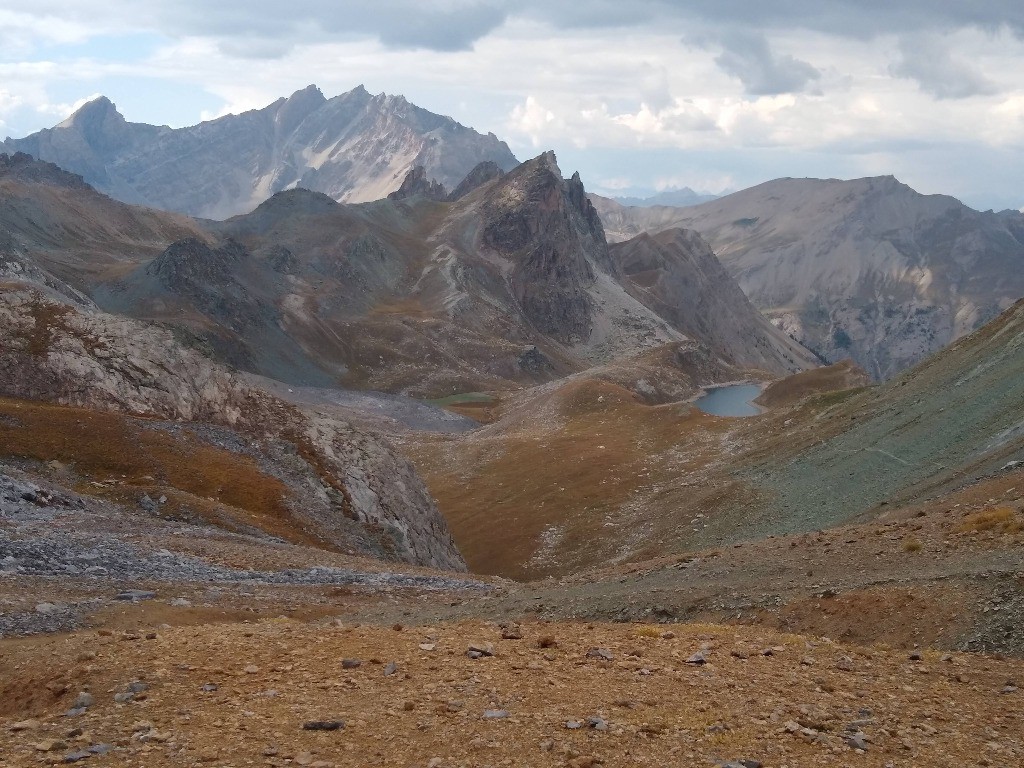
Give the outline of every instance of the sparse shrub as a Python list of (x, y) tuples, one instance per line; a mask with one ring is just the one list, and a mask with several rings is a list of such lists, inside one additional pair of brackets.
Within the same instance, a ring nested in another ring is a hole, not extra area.
[(1024, 531), (1024, 523), (1013, 508), (1007, 507), (997, 507), (972, 514), (965, 518), (962, 523), (958, 526), (957, 531), (965, 533), (977, 533), (991, 531), (1004, 534)]
[(662, 630), (657, 627), (649, 625), (644, 625), (637, 628), (637, 634), (642, 637), (654, 638), (658, 638), (661, 636)]
[(921, 541), (915, 538), (909, 538), (904, 540), (902, 547), (905, 552), (911, 553), (920, 551), (923, 547)]
[(554, 636), (548, 635), (543, 635), (537, 639), (537, 644), (539, 648), (550, 648), (557, 647), (558, 643)]

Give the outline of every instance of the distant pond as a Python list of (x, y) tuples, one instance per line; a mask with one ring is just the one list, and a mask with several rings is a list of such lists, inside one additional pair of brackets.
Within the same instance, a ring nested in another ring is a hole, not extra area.
[(759, 415), (764, 411), (752, 402), (762, 391), (761, 386), (753, 384), (740, 384), (717, 387), (695, 401), (694, 405), (705, 413), (719, 416), (744, 417)]

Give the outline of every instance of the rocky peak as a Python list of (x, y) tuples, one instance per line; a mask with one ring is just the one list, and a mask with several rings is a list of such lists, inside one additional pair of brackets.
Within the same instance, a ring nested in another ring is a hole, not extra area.
[(253, 212), (254, 215), (269, 215), (275, 217), (323, 213), (338, 208), (339, 203), (326, 194), (299, 187), (291, 189), (279, 192), (260, 204)]
[(489, 182), (504, 176), (505, 172), (493, 161), (483, 161), (473, 168), (470, 172), (456, 187), (449, 197), (449, 201), (457, 201), (471, 192)]
[[(132, 127), (118, 111), (114, 103), (104, 96), (100, 96), (84, 105), (57, 126), (53, 132), (79, 136), (91, 150), (102, 154), (118, 150), (132, 143), (133, 132)], [(65, 161), (57, 157), (57, 162), (65, 166)]]
[(506, 144), (489, 135), (482, 135), (446, 117), (430, 113), (397, 96), (370, 95), (362, 85), (328, 100), (313, 84), (260, 109), (207, 121), (193, 127), (173, 128), (125, 122), (108, 98), (88, 103), (56, 128), (0, 142), (1, 151), (23, 151), (81, 175), (101, 192), (125, 201), (217, 220), (247, 212), (275, 192), (295, 186), (314, 189), (346, 202), (378, 201), (396, 188), (413, 165), (423, 165), (428, 177), (452, 189), (479, 162), (489, 159), (505, 170), (518, 163)]
[(569, 181), (563, 180), (553, 152), (549, 151), (513, 169), (488, 191), (484, 208), (483, 244), (496, 250), (514, 263), (511, 281), (515, 295), (528, 319), (542, 332), (571, 344), (586, 340), (590, 335), (592, 303), (587, 290), (595, 281), (594, 266), (613, 271), (603, 230), (588, 202), (578, 175)]
[(606, 239), (602, 222), (599, 215), (588, 196), (581, 179), (579, 172), (577, 170), (566, 184), (566, 193), (569, 202), (581, 216), (589, 232), (596, 240), (605, 241)]
[(61, 128), (77, 128), (81, 130), (86, 130), (90, 127), (102, 124), (108, 121), (124, 123), (125, 119), (118, 111), (114, 103), (105, 96), (100, 96), (87, 102), (57, 126)]
[(296, 92), (282, 102), (274, 117), (278, 132), (287, 134), (292, 131), (309, 115), (317, 110), (327, 101), (324, 95), (316, 85), (312, 84)]
[(448, 199), (448, 193), (442, 184), (432, 179), (428, 180), (424, 166), (417, 165), (407, 173), (399, 189), (389, 194), (387, 199), (396, 201), (405, 200), (417, 196), (422, 196), (428, 199), (440, 201)]

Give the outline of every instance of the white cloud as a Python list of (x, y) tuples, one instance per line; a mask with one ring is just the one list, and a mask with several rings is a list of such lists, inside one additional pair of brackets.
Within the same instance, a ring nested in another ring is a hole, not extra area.
[[(0, 117), (7, 131), (27, 132), (57, 122), (76, 99), (127, 82), (116, 102), (129, 119), (162, 123), (173, 106), (176, 126), (261, 106), (315, 81), (329, 97), (363, 83), (373, 92), (403, 93), (414, 102), (506, 139), (520, 155), (548, 148), (574, 151), (583, 174), (650, 188), (671, 184), (707, 189), (800, 172), (836, 176), (891, 164), (930, 182), (939, 180), (942, 168), (914, 168), (913, 163), (935, 162), (930, 148), (955, 146), (976, 160), (946, 175), (948, 192), (1005, 182), (981, 178), (981, 158), (999, 158), (1000, 165), (1021, 168), (1024, 139), (1024, 85), (1018, 77), (1024, 63), (1024, 5), (1016, 2), (937, 3), (920, 0), (872, 5), (826, 0), (736, 5), (715, 0), (689, 2), (596, 0), (583, 11), (564, 0), (505, 2), (498, 0), (385, 0), (372, 4), (330, 0), (288, 5), (268, 0), (163, 3), (155, 0), (8, 0), (0, 12)], [(127, 48), (103, 54), (102, 35), (159, 35), (157, 42), (128, 60)], [(666, 169), (653, 160), (672, 152), (693, 164), (715, 161), (716, 168)], [(636, 157), (624, 172), (606, 167), (601, 155)], [(159, 120), (145, 111), (157, 101), (164, 108)], [(137, 95), (144, 86), (153, 93), (148, 102)]]
[(820, 71), (809, 63), (788, 54), (776, 54), (763, 34), (747, 33), (736, 33), (725, 36), (722, 41), (723, 51), (714, 59), (725, 72), (737, 78), (742, 82), (747, 93), (755, 96), (774, 95), (803, 91), (822, 76)]
[(918, 35), (901, 36), (899, 47), (901, 55), (900, 61), (892, 66), (891, 70), (894, 75), (915, 80), (922, 89), (940, 99), (958, 99), (992, 94), (998, 92), (997, 86), (976, 66), (961, 56), (953, 56), (948, 41), (934, 35)]

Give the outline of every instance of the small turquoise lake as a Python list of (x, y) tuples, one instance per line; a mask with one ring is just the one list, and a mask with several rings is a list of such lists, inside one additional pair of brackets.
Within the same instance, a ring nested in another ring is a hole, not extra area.
[(717, 387), (695, 401), (694, 405), (703, 412), (718, 416), (739, 417), (745, 417), (758, 415), (764, 411), (752, 402), (761, 392), (761, 387), (753, 384), (740, 384)]

